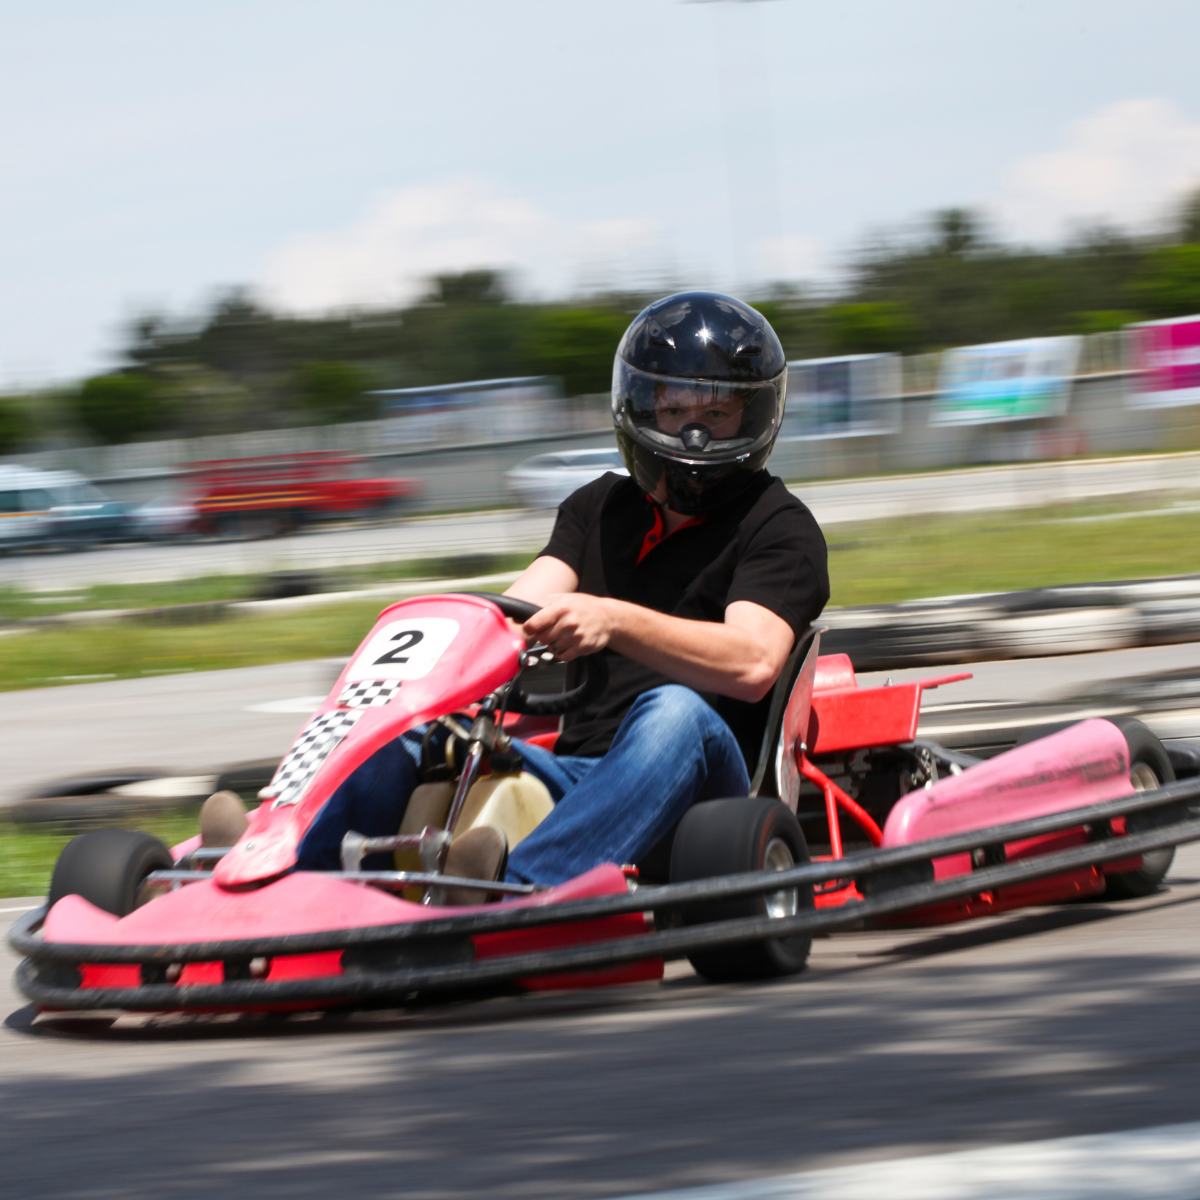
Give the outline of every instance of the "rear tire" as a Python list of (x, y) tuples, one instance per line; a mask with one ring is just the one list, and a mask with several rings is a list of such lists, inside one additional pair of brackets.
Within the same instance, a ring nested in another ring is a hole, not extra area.
[[(753, 871), (786, 869), (809, 861), (805, 839), (795, 815), (781, 801), (767, 796), (712, 800), (694, 805), (685, 815), (675, 833), (670, 862), (670, 882), (678, 883)], [(810, 934), (772, 940), (698, 950), (687, 956), (697, 973), (715, 982), (758, 980), (794, 974), (805, 967), (811, 944)], [(811, 886), (688, 906), (680, 911), (685, 927), (767, 915), (783, 917), (813, 907)]]
[[(1153, 790), (1175, 781), (1176, 776), (1168, 755), (1158, 738), (1141, 722), (1130, 718), (1116, 718), (1111, 720), (1124, 734), (1129, 750), (1131, 784), (1136, 791)], [(1172, 865), (1175, 855), (1175, 846), (1143, 853), (1141, 867), (1131, 871), (1108, 875), (1105, 896), (1110, 899), (1132, 899), (1150, 895), (1157, 891)], [(1154, 827), (1155, 821), (1164, 819), (1158, 811), (1148, 811), (1130, 816), (1126, 830), (1131, 833), (1144, 831)]]
[(97, 907), (118, 916), (125, 916), (139, 906), (143, 881), (151, 872), (172, 867), (171, 855), (163, 843), (149, 834), (121, 829), (106, 829), (89, 832), (76, 837), (63, 849), (54, 868), (48, 898), (49, 907), (66, 895), (79, 895)]

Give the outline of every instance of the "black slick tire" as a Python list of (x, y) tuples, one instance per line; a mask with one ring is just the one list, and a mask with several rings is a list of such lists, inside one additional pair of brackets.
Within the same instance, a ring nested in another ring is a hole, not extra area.
[[(809, 861), (805, 839), (794, 813), (773, 797), (740, 797), (707, 801), (692, 806), (677, 827), (671, 852), (670, 882), (679, 883), (767, 869), (783, 869)], [(745, 981), (783, 977), (804, 969), (812, 941), (808, 934), (697, 950), (687, 955), (694, 969), (705, 978), (716, 982)], [(770, 915), (787, 915), (813, 907), (811, 886), (687, 906), (680, 910), (681, 922), (687, 926)]]
[(149, 834), (121, 829), (95, 830), (78, 836), (64, 848), (55, 865), (48, 895), (48, 905), (52, 905), (65, 896), (77, 894), (99, 908), (118, 916), (125, 916), (137, 907), (142, 883), (151, 872), (172, 867), (171, 855), (163, 843)]

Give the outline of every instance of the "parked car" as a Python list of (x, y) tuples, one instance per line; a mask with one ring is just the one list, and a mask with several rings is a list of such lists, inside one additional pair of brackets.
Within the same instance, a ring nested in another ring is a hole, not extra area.
[(0, 467), (0, 548), (13, 549), (43, 546), (61, 548), (90, 546), (98, 543), (124, 540), (133, 536), (129, 505), (110, 499), (80, 475), (71, 471), (53, 471), (15, 466)]
[(627, 475), (624, 463), (618, 448), (570, 450), (533, 456), (507, 472), (506, 483), (510, 492), (522, 506), (533, 508), (555, 507), (579, 487), (609, 472)]
[(69, 472), (63, 472), (69, 478), (53, 491), (55, 502), (51, 510), (52, 522), (52, 537), (56, 545), (65, 548), (94, 546), (98, 544), (126, 541), (133, 536), (131, 505), (111, 499), (90, 482)]
[(45, 543), (51, 524), (51, 495), (43, 480), (45, 473), (22, 467), (0, 467), (0, 548), (13, 549)]
[(196, 534), (229, 537), (266, 537), (287, 533), (305, 525), (329, 520), (391, 516), (421, 493), (420, 481), (410, 478), (366, 476), (361, 457), (336, 451), (310, 451), (189, 463), (185, 467), (184, 494), (178, 502), (192, 505), (193, 515), (187, 530)]

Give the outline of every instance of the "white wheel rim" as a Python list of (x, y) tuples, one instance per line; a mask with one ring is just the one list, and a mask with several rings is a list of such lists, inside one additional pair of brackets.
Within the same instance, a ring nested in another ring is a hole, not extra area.
[(1154, 790), (1162, 786), (1161, 782), (1156, 772), (1149, 764), (1142, 762), (1136, 762), (1130, 768), (1130, 782), (1136, 791)]
[[(794, 887), (767, 894), (764, 898), (766, 913), (772, 920), (796, 915), (799, 909), (798, 892)], [(768, 843), (764, 857), (763, 868), (767, 870), (780, 871), (789, 869), (795, 865), (795, 858), (789, 846), (783, 839), (774, 838)]]

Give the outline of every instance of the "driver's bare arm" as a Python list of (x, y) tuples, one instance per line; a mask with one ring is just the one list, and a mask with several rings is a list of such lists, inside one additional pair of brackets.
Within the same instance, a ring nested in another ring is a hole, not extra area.
[(544, 555), (537, 558), (505, 589), (504, 594), (541, 605), (551, 597), (559, 594), (576, 592), (579, 580), (575, 571), (559, 559)]
[(522, 626), (526, 635), (549, 646), (564, 662), (608, 647), (689, 687), (754, 702), (767, 694), (782, 670), (795, 639), (790, 625), (770, 610), (749, 601), (735, 601), (726, 608), (724, 622), (693, 620), (668, 615), (621, 600), (573, 592), (542, 597), (542, 608)]

